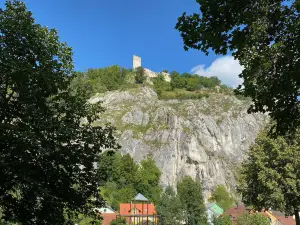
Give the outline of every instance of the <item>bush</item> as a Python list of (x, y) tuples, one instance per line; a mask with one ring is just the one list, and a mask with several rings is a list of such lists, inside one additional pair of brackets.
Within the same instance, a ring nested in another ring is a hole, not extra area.
[(238, 217), (237, 220), (237, 225), (269, 225), (270, 223), (270, 221), (265, 217), (261, 214), (260, 213), (256, 213), (252, 214), (244, 213), (244, 214)]
[(112, 220), (110, 224), (111, 225), (125, 225), (126, 224), (126, 220), (123, 218), (119, 218)]
[(210, 199), (210, 201), (214, 201), (225, 211), (232, 207), (234, 205), (235, 201), (235, 200), (231, 195), (226, 189), (225, 186), (221, 185), (217, 186)]
[(213, 88), (220, 85), (221, 81), (215, 76), (209, 77), (199, 76), (195, 74), (193, 75), (188, 73), (184, 73), (180, 75), (177, 71), (172, 71), (170, 75), (171, 75), (171, 85), (172, 89), (177, 89), (175, 88), (183, 89), (183, 88), (189, 91), (202, 90), (200, 89), (207, 88)]
[(170, 82), (165, 81), (164, 75), (160, 74), (155, 78), (153, 79), (154, 89), (158, 95), (159, 97), (163, 91), (170, 91), (171, 89)]
[(135, 74), (135, 80), (137, 84), (143, 84), (146, 79), (146, 77), (144, 73), (144, 68), (142, 67), (138, 67), (137, 69), (136, 67)]

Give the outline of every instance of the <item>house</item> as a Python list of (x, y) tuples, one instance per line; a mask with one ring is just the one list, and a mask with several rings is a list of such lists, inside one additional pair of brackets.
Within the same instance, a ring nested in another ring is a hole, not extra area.
[(269, 211), (272, 216), (274, 216), (276, 218), (276, 222), (273, 224), (271, 225), (296, 225), (296, 223), (295, 219), (291, 216), (286, 216), (282, 213), (278, 211)]
[[(262, 211), (258, 213), (260, 213), (264, 216), (269, 219), (270, 223), (270, 225), (296, 225), (295, 219), (291, 216), (286, 217), (283, 213), (277, 211), (263, 210)], [(225, 215), (229, 215), (232, 221), (232, 225), (236, 225), (237, 223), (237, 218), (243, 214), (246, 213), (252, 214), (250, 213), (256, 213), (256, 211), (250, 209), (245, 207), (244, 205), (239, 205), (231, 208), (224, 213)]]
[(154, 223), (154, 224), (158, 224), (158, 216), (155, 210), (155, 207), (153, 203), (147, 201), (149, 200), (139, 193), (137, 196), (135, 196), (130, 203), (120, 203), (119, 217), (125, 218), (127, 223), (137, 225), (145, 223), (146, 221), (150, 221)]
[(208, 217), (208, 221), (211, 225), (212, 224), (213, 220), (214, 217), (218, 217), (223, 214), (224, 210), (219, 206), (215, 203), (210, 203), (206, 204), (207, 213)]
[(111, 221), (115, 219), (116, 219), (116, 218), (118, 214), (116, 211), (114, 211), (111, 207), (105, 206), (107, 207), (97, 208), (94, 210), (99, 213), (100, 213), (101, 217), (102, 217), (102, 221), (101, 225), (110, 225)]
[(238, 205), (236, 206), (235, 206), (229, 209), (223, 214), (228, 215), (229, 215), (230, 218), (232, 222), (232, 225), (236, 225), (237, 223), (237, 218), (243, 214), (245, 213), (249, 213), (250, 211), (250, 209), (248, 209), (243, 205)]

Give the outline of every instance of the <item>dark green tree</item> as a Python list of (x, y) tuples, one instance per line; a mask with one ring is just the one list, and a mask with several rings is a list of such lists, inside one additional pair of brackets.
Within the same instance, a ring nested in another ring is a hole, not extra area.
[(120, 188), (125, 187), (129, 185), (133, 185), (137, 183), (137, 179), (138, 179), (137, 175), (139, 166), (138, 165), (130, 155), (131, 154), (125, 154), (127, 155), (123, 155), (119, 163), (118, 168), (119, 171), (116, 172), (117, 178), (115, 180)]
[(98, 182), (100, 186), (105, 184), (106, 182), (113, 181), (113, 180), (116, 176), (116, 173), (118, 173), (118, 163), (121, 157), (122, 157), (120, 153), (119, 152), (109, 151), (105, 151), (100, 155), (98, 165)]
[(161, 172), (157, 166), (155, 162), (151, 156), (148, 156), (147, 158), (141, 161), (137, 175), (137, 181), (135, 185), (134, 185), (137, 191), (138, 192), (142, 193), (144, 196), (148, 198), (155, 203), (159, 200), (162, 189), (159, 183), (161, 175)]
[(144, 69), (143, 67), (139, 67), (135, 69), (135, 80), (137, 84), (143, 84), (145, 82), (146, 78), (145, 74)]
[(207, 219), (207, 215), (202, 193), (202, 188), (200, 183), (201, 182), (193, 180), (190, 176), (185, 176), (177, 185), (177, 191), (185, 212), (185, 216), (186, 224), (189, 225), (204, 225), (208, 224)]
[(258, 213), (251, 214), (247, 213), (244, 213), (244, 214), (238, 217), (237, 220), (237, 225), (269, 225), (270, 223), (270, 221), (265, 217), (262, 214)]
[(227, 191), (225, 186), (221, 185), (220, 185), (218, 186), (217, 186), (210, 199), (210, 201), (214, 201), (225, 211), (232, 207), (235, 202), (235, 201), (231, 194)]
[(176, 195), (172, 187), (170, 186), (169, 185), (163, 193), (160, 199), (157, 203), (155, 209), (156, 207), (157, 214), (161, 216), (162, 224), (167, 225), (180, 225), (184, 219), (184, 209), (178, 195)]
[(119, 210), (119, 204), (122, 203), (130, 202), (132, 199), (137, 193), (137, 192), (132, 184), (125, 187), (120, 188), (116, 182), (107, 182), (105, 185), (100, 188), (101, 192), (100, 190), (101, 195), (106, 202), (115, 210)]
[(171, 77), (171, 81), (170, 84), (172, 89), (180, 88), (179, 89), (185, 88), (186, 84), (186, 82), (185, 78), (181, 77), (182, 76), (178, 73), (174, 71), (170, 73)]
[(275, 139), (273, 139), (267, 136), (268, 131), (263, 131), (258, 136), (248, 153), (248, 158), (243, 162), (242, 167), (240, 184), (238, 188), (239, 193), (242, 194), (243, 203), (253, 206), (258, 210), (270, 208), (284, 212), (287, 215), (295, 215), (296, 224), (300, 225), (300, 221), (298, 212), (300, 211), (300, 188), (299, 184), (300, 178), (299, 173), (295, 172), (300, 170), (300, 132), (298, 131), (293, 139), (280, 136)]
[(60, 42), (56, 30), (43, 27), (35, 23), (31, 13), (26, 8), (25, 4), (19, 1), (13, 0), (6, 2), (5, 8), (0, 10), (0, 134), (0, 202), (2, 219), (9, 221), (15, 221), (24, 224), (63, 224), (65, 220), (65, 214), (81, 213), (85, 215), (94, 215), (91, 209), (96, 205), (101, 205), (97, 191), (97, 169), (94, 165), (102, 149), (107, 148), (114, 149), (116, 146), (112, 127), (93, 127), (92, 122), (99, 118), (99, 112), (103, 111), (99, 104), (91, 105), (86, 102), (85, 94), (81, 92), (71, 92), (69, 88), (73, 67), (71, 48)]
[(223, 216), (221, 216), (217, 218), (215, 216), (213, 219), (213, 224), (216, 225), (232, 225), (232, 221), (231, 221), (229, 216), (225, 215)]
[(185, 50), (191, 48), (200, 50), (207, 54), (211, 52), (218, 54), (232, 54), (240, 63), (244, 68), (240, 76), (244, 80), (243, 85), (238, 87), (237, 92), (247, 97), (252, 97), (253, 103), (248, 111), (251, 112), (270, 112), (269, 115), (277, 122), (274, 127), (277, 134), (294, 131), (300, 124), (300, 110), (298, 98), (299, 94), (300, 84), (298, 75), (300, 71), (300, 52), (295, 49), (299, 49), (300, 37), (298, 30), (299, 26), (299, 22), (300, 0), (289, 1), (281, 0), (276, 1), (270, 0), (253, 0), (249, 1), (239, 0), (234, 1), (230, 0), (197, 0), (201, 12), (188, 15), (185, 13), (179, 17), (175, 28), (179, 31), (183, 40)]

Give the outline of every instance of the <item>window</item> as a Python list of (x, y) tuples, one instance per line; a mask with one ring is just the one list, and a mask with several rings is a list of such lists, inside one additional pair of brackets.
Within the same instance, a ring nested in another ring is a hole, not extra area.
[(106, 212), (107, 211), (105, 207), (104, 212)]

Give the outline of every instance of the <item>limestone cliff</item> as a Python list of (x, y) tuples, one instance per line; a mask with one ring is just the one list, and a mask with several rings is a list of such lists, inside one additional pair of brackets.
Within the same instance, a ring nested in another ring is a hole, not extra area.
[(235, 176), (237, 167), (243, 158), (245, 152), (254, 140), (259, 130), (267, 122), (267, 117), (261, 114), (247, 114), (246, 110), (250, 102), (239, 100), (235, 97), (216, 93), (207, 98), (199, 100), (159, 100), (155, 92), (151, 88), (143, 87), (138, 90), (111, 92), (96, 96), (89, 101), (94, 102), (103, 101), (103, 106), (107, 109), (102, 118), (97, 124), (101, 124), (108, 121), (118, 128), (118, 140), (122, 147), (122, 153), (130, 153), (138, 162), (148, 154), (152, 154), (163, 174), (161, 181), (163, 185), (175, 185), (178, 179), (184, 175), (188, 175), (201, 180), (206, 193), (218, 184), (225, 184), (232, 189), (236, 183)]

